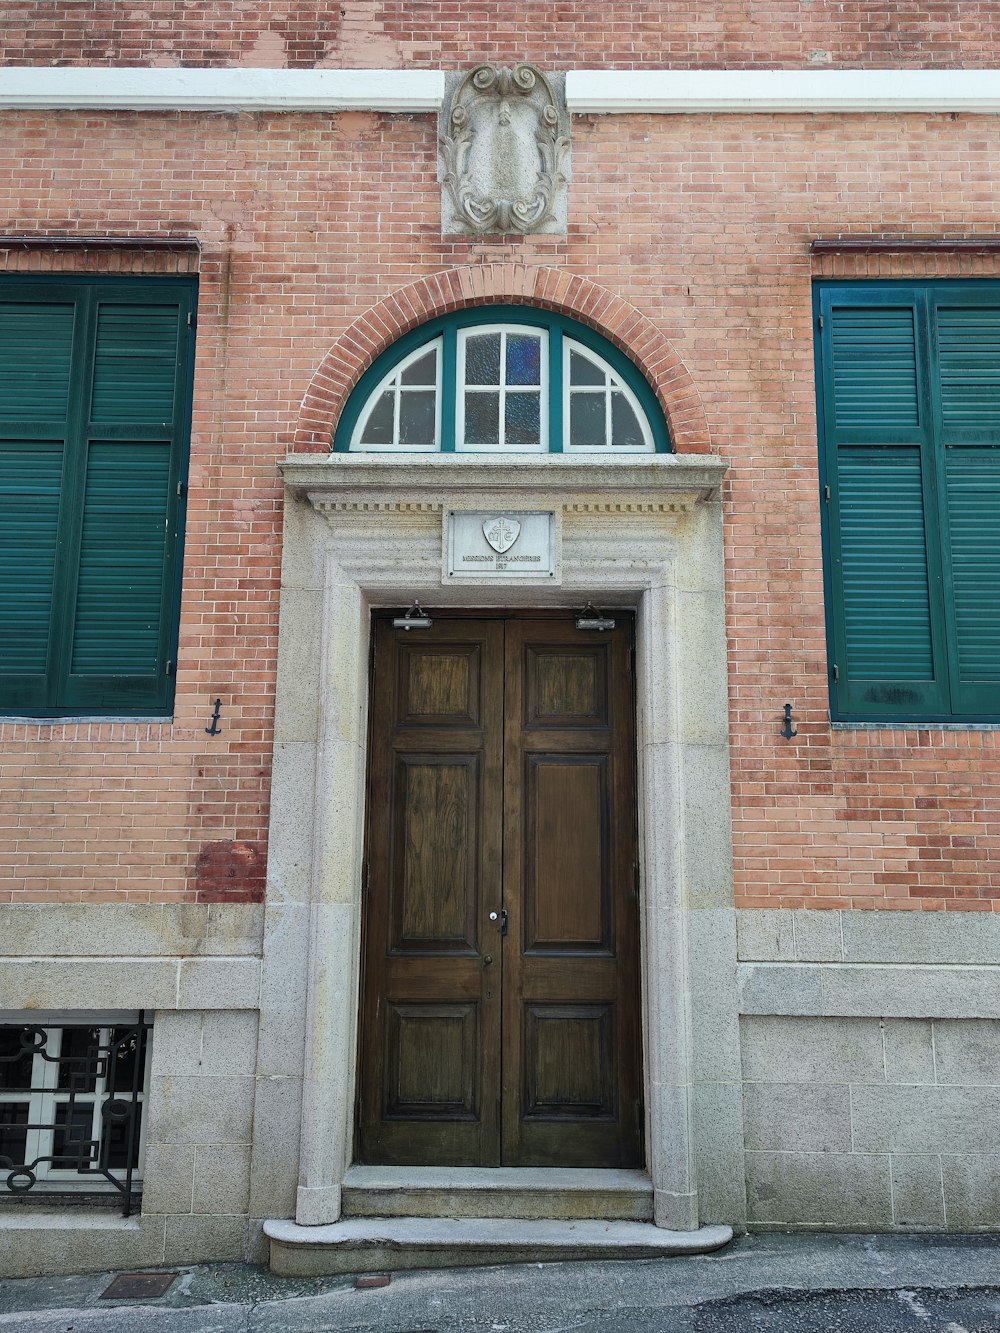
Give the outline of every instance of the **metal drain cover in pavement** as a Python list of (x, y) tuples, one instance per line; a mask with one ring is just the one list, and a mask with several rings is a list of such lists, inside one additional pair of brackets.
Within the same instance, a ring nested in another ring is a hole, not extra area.
[(163, 1296), (177, 1276), (176, 1272), (121, 1273), (101, 1294), (100, 1299), (130, 1299), (155, 1298)]

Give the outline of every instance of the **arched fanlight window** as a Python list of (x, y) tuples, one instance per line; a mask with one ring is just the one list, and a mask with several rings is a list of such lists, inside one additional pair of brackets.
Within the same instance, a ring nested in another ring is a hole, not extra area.
[(471, 309), (439, 319), (412, 331), (377, 359), (351, 395), (336, 432), (334, 447), (338, 451), (423, 453), (434, 452), (568, 452), (590, 455), (665, 452), (671, 449), (666, 426), (651, 388), (631, 361), (602, 336), (561, 316), (527, 307), (501, 306)]

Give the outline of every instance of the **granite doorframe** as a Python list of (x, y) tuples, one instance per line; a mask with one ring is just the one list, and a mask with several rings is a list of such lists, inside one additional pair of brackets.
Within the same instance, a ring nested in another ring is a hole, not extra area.
[[(527, 608), (597, 604), (634, 608), (637, 616), (636, 670), (641, 890), (643, 1053), (647, 1167), (654, 1186), (654, 1218), (659, 1226), (690, 1231), (707, 1222), (742, 1222), (745, 1206), (731, 853), (726, 654), (720, 485), (725, 465), (715, 456), (649, 455), (608, 462), (565, 456), (494, 457), (311, 455), (288, 458), (282, 466), (286, 490), (268, 909), (298, 920), (302, 950), (276, 950), (270, 966), (265, 932), (264, 986), (299, 996), (304, 1049), (296, 1221), (316, 1226), (339, 1220), (342, 1178), (351, 1161), (355, 1093), (370, 611), (409, 604)], [(442, 566), (442, 527), (449, 509), (499, 511), (551, 510), (557, 515), (557, 577), (551, 581), (451, 585)], [(298, 966), (296, 985), (281, 972)]]

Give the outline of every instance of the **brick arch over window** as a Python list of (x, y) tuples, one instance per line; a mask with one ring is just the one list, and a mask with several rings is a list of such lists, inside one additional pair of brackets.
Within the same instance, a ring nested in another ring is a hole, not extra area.
[(699, 395), (685, 367), (667, 339), (645, 315), (611, 291), (586, 278), (557, 269), (511, 265), (492, 265), (448, 270), (426, 277), (398, 290), (360, 316), (335, 343), (316, 372), (302, 402), (294, 443), (295, 452), (324, 452), (331, 447), (336, 422), (353, 388), (378, 355), (412, 328), (444, 314), (478, 305), (523, 304), (554, 310), (593, 328), (629, 356), (650, 383), (664, 413), (676, 453), (710, 453), (708, 422)]

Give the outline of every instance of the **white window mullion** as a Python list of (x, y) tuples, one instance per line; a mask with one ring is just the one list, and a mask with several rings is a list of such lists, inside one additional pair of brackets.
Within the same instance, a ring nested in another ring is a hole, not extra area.
[[(62, 1029), (46, 1029), (47, 1040), (43, 1050), (55, 1058), (51, 1060), (45, 1059), (41, 1049), (33, 1056), (32, 1089), (28, 1121), (38, 1126), (52, 1126), (54, 1121), (55, 1098), (54, 1093), (58, 1080), (58, 1058), (61, 1053)], [(26, 1161), (52, 1156), (54, 1134), (52, 1128), (37, 1128), (30, 1131), (26, 1154)], [(35, 1168), (37, 1179), (42, 1180), (49, 1177), (53, 1164), (44, 1160)]]
[(405, 392), (402, 385), (402, 376), (401, 371), (394, 387), (394, 432), (393, 439), (394, 447), (399, 447), (401, 439), (401, 427), (405, 397)]
[(111, 1042), (112, 1028), (102, 1028), (99, 1033), (99, 1045), (108, 1051), (104, 1063), (104, 1074), (96, 1076), (91, 1122), (91, 1139), (98, 1144), (98, 1159), (90, 1165), (99, 1166), (103, 1124), (101, 1112), (109, 1087), (112, 1058)]
[(507, 334), (506, 330), (501, 330), (500, 345), (499, 384), (499, 406), (498, 443), (500, 451), (505, 448), (506, 386), (506, 346)]

